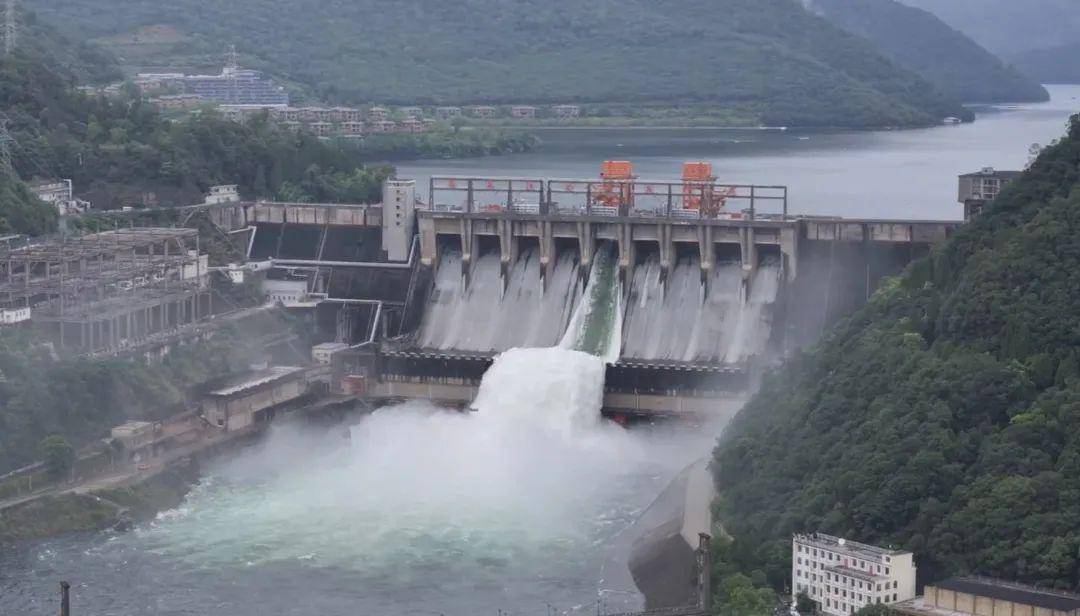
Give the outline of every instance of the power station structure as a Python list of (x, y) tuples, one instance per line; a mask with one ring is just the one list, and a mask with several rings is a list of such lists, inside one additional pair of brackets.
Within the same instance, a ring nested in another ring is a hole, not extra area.
[(198, 233), (194, 228), (121, 228), (73, 237), (39, 238), (20, 242), (10, 241), (0, 248), (0, 320), (8, 325), (32, 320), (50, 330), (59, 346), (81, 353), (91, 353), (134, 345), (183, 325), (196, 323), (211, 312), (208, 284), (208, 257), (200, 250)]
[(514, 346), (558, 345), (579, 324), (593, 288), (610, 279), (608, 327), (619, 348), (607, 368), (605, 412), (618, 416), (703, 415), (734, 408), (763, 366), (816, 340), (825, 326), (865, 303), (881, 281), (949, 236), (960, 223), (936, 221), (849, 219), (791, 214), (787, 187), (720, 182), (707, 163), (686, 163), (680, 180), (659, 181), (637, 177), (629, 161), (607, 161), (596, 178), (493, 177), (432, 177), (424, 200), (412, 179), (394, 179), (385, 184), (382, 205), (243, 202), (199, 206), (225, 231), (252, 230), (246, 257), (269, 268), (267, 282), (291, 309), (309, 311), (324, 343), (331, 343), (335, 390), (379, 403), (416, 397), (467, 406), (495, 355)]

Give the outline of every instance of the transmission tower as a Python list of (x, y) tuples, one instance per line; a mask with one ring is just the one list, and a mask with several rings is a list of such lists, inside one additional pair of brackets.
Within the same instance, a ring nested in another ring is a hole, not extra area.
[(12, 146), (15, 141), (8, 129), (8, 118), (2, 113), (0, 113), (0, 169), (12, 172), (14, 172), (12, 161)]
[(17, 0), (5, 0), (4, 29), (4, 43), (5, 55), (10, 56), (14, 51), (16, 46), (18, 31), (17, 10)]
[(226, 68), (234, 71), (239, 68), (239, 56), (235, 45), (230, 45), (226, 57)]

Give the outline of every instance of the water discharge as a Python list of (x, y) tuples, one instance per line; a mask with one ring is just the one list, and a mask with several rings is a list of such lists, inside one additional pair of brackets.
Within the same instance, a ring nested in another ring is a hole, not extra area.
[(450, 349), (482, 352), (501, 351), (516, 347), (544, 347), (558, 344), (579, 296), (577, 254), (568, 250), (559, 256), (545, 288), (538, 251), (530, 249), (522, 253), (509, 271), (504, 292), (498, 253), (487, 253), (478, 258), (469, 276), (469, 285), (465, 286), (460, 252), (450, 251), (441, 256), (432, 293), (419, 334), (420, 347), (446, 350)]
[(742, 265), (738, 262), (719, 263), (713, 270), (707, 285), (702, 285), (700, 264), (696, 256), (681, 257), (664, 282), (658, 255), (650, 255), (634, 272), (627, 304), (623, 340), (623, 356), (639, 359), (739, 363), (765, 352), (771, 331), (772, 311), (780, 286), (780, 267), (774, 262), (764, 260), (750, 279), (745, 279)]
[(609, 364), (617, 361), (620, 356), (622, 328), (622, 289), (617, 277), (617, 260), (611, 246), (602, 246), (596, 255), (591, 269), (589, 281), (583, 296), (560, 343), (561, 347), (583, 351), (604, 358)]
[[(494, 611), (501, 587), (509, 599), (534, 608), (556, 600), (591, 607), (598, 591), (609, 591), (608, 605), (617, 605), (620, 596), (633, 607), (638, 600), (629, 581), (619, 582), (604, 568), (608, 549), (665, 480), (690, 455), (684, 441), (667, 452), (661, 437), (627, 431), (600, 418), (605, 359), (569, 348), (514, 349), (499, 356), (484, 378), (472, 413), (451, 413), (415, 403), (380, 410), (349, 429), (350, 440), (328, 450), (328, 439), (279, 430), (265, 446), (216, 471), (184, 504), (126, 540), (197, 569), (273, 568), (281, 563), (344, 572), (364, 592), (363, 613), (410, 613), (402, 608), (424, 605), (439, 614), (467, 614)], [(468, 604), (474, 594), (488, 603)], [(464, 601), (471, 608), (454, 611)]]

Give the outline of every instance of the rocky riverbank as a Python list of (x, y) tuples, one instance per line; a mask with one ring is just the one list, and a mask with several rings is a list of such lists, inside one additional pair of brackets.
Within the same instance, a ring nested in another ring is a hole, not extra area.
[(178, 462), (153, 475), (126, 486), (86, 492), (72, 492), (42, 497), (7, 509), (0, 516), (0, 544), (45, 538), (69, 533), (102, 531), (112, 528), (125, 529), (135, 522), (153, 518), (158, 512), (178, 506), (199, 478), (199, 468), (195, 459), (189, 458)]

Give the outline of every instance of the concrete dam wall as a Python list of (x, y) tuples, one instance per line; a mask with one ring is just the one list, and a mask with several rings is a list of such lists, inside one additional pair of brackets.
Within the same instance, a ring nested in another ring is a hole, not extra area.
[[(697, 254), (684, 254), (666, 276), (657, 253), (638, 252), (638, 261), (621, 281), (614, 277), (611, 292), (622, 295), (620, 357), (644, 360), (738, 364), (765, 353), (769, 345), (774, 309), (782, 282), (779, 261), (767, 258), (753, 273), (745, 271), (739, 261), (717, 262), (705, 281)], [(556, 346), (564, 337), (581, 300), (586, 277), (578, 250), (571, 248), (558, 250), (546, 277), (536, 248), (524, 248), (506, 269), (497, 248), (481, 253), (470, 268), (457, 248), (443, 248), (415, 343), (422, 349), (497, 353), (516, 347)], [(606, 244), (599, 249), (614, 252), (614, 245)]]

